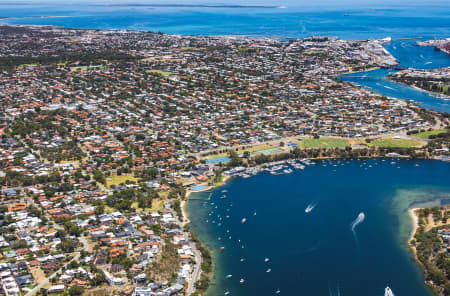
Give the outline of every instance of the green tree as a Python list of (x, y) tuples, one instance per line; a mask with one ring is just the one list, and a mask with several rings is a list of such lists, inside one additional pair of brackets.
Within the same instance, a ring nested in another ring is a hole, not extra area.
[(77, 285), (73, 285), (73, 286), (69, 288), (69, 295), (72, 296), (80, 296), (84, 293), (84, 289), (81, 287)]

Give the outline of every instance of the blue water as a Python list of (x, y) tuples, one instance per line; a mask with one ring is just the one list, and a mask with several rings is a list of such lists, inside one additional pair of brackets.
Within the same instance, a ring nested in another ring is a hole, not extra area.
[[(360, 3), (356, 5), (341, 3), (312, 6), (308, 7), (306, 3), (300, 4), (296, 1), (266, 1), (257, 3), (271, 5), (287, 5), (286, 9), (262, 8), (181, 8), (147, 7), (117, 7), (90, 5), (93, 1), (81, 4), (74, 4), (69, 1), (57, 1), (52, 4), (38, 4), (43, 1), (30, 2), (26, 5), (12, 5), (13, 1), (6, 3), (0, 3), (0, 16), (7, 17), (28, 16), (66, 16), (62, 18), (34, 18), (1, 20), (1, 23), (53, 25), (78, 28), (147, 30), (190, 35), (259, 35), (297, 37), (305, 37), (313, 35), (331, 35), (346, 39), (360, 39), (392, 37), (407, 37), (424, 36), (429, 38), (450, 36), (450, 5), (445, 1), (437, 1), (431, 5), (426, 4), (392, 5), (387, 4), (365, 5)], [(253, 4), (253, 1), (233, 1), (226, 4)], [(183, 1), (172, 1), (172, 3), (187, 3)], [(200, 3), (215, 4), (210, 1), (204, 1)], [(373, 10), (373, 8), (383, 8), (386, 10)], [(164, 3), (157, 0), (153, 3)], [(131, 2), (124, 0), (119, 3)]]
[[(430, 93), (422, 91), (404, 84), (391, 81), (387, 78), (387, 74), (396, 72), (396, 71), (384, 69), (379, 70), (345, 75), (340, 77), (342, 81), (349, 81), (358, 84), (375, 92), (385, 96), (408, 100), (412, 100), (418, 102), (422, 107), (441, 112), (450, 112), (450, 101), (441, 99)], [(431, 47), (423, 47), (415, 45), (418, 39), (412, 40), (395, 40), (385, 45), (385, 48), (399, 61), (401, 66), (422, 69), (430, 69), (450, 66), (450, 56), (440, 51), (436, 51)]]
[[(192, 228), (214, 253), (216, 265), (214, 282), (209, 291), (208, 296), (223, 295), (227, 290), (232, 295), (272, 295), (279, 288), (282, 295), (311, 295), (382, 296), (386, 286), (390, 286), (396, 295), (421, 296), (431, 295), (429, 289), (424, 285), (420, 270), (412, 258), (406, 243), (411, 231), (411, 221), (405, 209), (417, 202), (423, 203), (431, 200), (448, 199), (450, 195), (450, 164), (436, 161), (417, 161), (401, 160), (392, 165), (389, 161), (373, 160), (355, 161), (325, 161), (288, 175), (275, 176), (265, 173), (248, 179), (236, 178), (223, 187), (216, 189), (210, 202), (192, 201), (187, 204)], [(362, 211), (366, 219), (352, 231), (351, 224)], [(304, 210), (311, 202), (318, 205), (307, 215)], [(228, 189), (227, 199), (220, 199), (222, 189)], [(239, 278), (245, 279), (245, 285), (240, 287)], [(243, 225), (240, 220), (244, 217), (248, 220)], [(222, 246), (226, 248), (224, 252), (218, 251)], [(228, 274), (232, 275), (232, 279), (225, 279)], [(265, 258), (271, 259), (268, 263), (263, 262)], [(265, 272), (270, 267), (271, 273)], [(201, 196), (209, 193), (195, 194)]]

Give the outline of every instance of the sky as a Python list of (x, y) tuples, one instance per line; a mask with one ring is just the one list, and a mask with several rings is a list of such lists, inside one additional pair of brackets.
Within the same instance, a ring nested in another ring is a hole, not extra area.
[(51, 3), (68, 5), (66, 4), (119, 4), (134, 3), (138, 4), (153, 3), (159, 3), (194, 4), (224, 4), (229, 5), (233, 4), (246, 5), (254, 5), (293, 6), (297, 7), (302, 6), (314, 6), (327, 5), (338, 6), (342, 5), (369, 6), (377, 7), (384, 6), (392, 6), (431, 5), (435, 5), (450, 6), (450, 0), (311, 0), (230, 0), (0, 0), (0, 4), (6, 4), (10, 3), (19, 4), (23, 3), (38, 4), (47, 4)]

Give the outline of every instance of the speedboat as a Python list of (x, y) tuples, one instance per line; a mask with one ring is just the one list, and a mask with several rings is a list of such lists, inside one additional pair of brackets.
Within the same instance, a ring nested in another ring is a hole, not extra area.
[(231, 273), (230, 275), (229, 273), (226, 277), (226, 279), (228, 279), (232, 277)]
[(240, 280), (240, 284), (243, 285), (245, 281), (243, 281), (245, 280), (241, 278)]
[(243, 224), (246, 222), (246, 218), (243, 218), (241, 221), (242, 225)]
[(265, 258), (264, 261), (265, 262), (269, 262), (269, 258)]
[(272, 272), (271, 271), (270, 267), (269, 269), (266, 270), (266, 273)]
[(384, 296), (394, 296), (394, 294), (390, 288), (391, 287), (387, 287), (385, 288), (385, 292)]

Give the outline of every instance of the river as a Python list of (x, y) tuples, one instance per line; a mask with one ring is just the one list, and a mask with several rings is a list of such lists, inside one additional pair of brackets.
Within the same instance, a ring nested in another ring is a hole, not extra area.
[[(395, 98), (415, 101), (421, 106), (425, 108), (441, 112), (446, 112), (450, 113), (450, 101), (439, 98), (435, 95), (404, 84), (392, 81), (387, 78), (388, 74), (396, 72), (396, 70), (382, 69), (371, 71), (345, 75), (340, 77), (341, 80), (354, 83), (382, 95)], [(393, 41), (385, 45), (385, 48), (399, 61), (401, 66), (422, 69), (428, 69), (446, 67), (450, 66), (450, 56), (445, 53), (436, 50), (432, 47), (422, 47), (416, 45), (417, 39), (412, 39), (408, 40), (399, 40)]]

